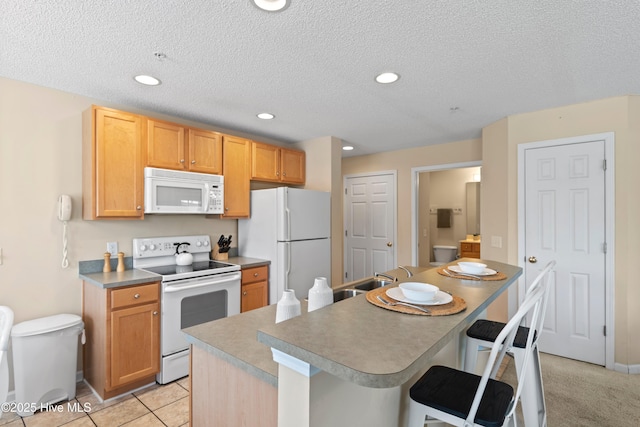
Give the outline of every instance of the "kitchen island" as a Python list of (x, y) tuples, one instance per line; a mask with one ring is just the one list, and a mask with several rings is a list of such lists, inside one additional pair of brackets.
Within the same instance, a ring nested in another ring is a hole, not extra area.
[[(449, 316), (420, 316), (389, 311), (369, 303), (364, 295), (348, 299), (316, 311), (308, 313), (275, 325), (275, 308), (271, 306), (258, 310), (250, 327), (241, 319), (249, 313), (224, 319), (226, 329), (233, 328), (233, 324), (244, 325), (243, 334), (256, 333), (247, 352), (260, 348), (260, 361), (273, 370), (273, 365), (263, 359), (273, 356), (277, 363), (277, 383), (271, 391), (277, 393), (277, 424), (263, 422), (259, 425), (296, 426), (381, 426), (404, 425), (408, 387), (434, 363), (459, 366), (460, 338), (464, 330), (503, 292), (521, 275), (522, 270), (518, 267), (486, 260), (489, 267), (505, 274), (507, 279), (496, 281), (461, 280), (439, 275), (435, 269), (416, 274), (410, 279), (400, 277), (402, 281), (418, 281), (432, 283), (466, 301), (466, 310)], [(239, 348), (231, 349), (229, 341), (240, 339), (241, 333), (231, 334), (234, 338), (230, 340), (212, 333), (205, 337), (204, 329), (218, 328), (217, 321), (200, 326), (200, 331), (186, 330), (195, 354), (202, 354), (210, 360), (220, 359), (227, 363), (244, 353)], [(194, 386), (192, 393), (195, 409), (197, 400), (213, 401)], [(237, 421), (248, 414), (228, 406), (230, 420)], [(220, 387), (235, 387), (250, 392), (256, 384), (226, 384), (219, 382)], [(238, 367), (244, 373), (264, 383), (246, 367)], [(193, 359), (191, 370), (195, 373), (202, 361)], [(256, 363), (244, 360), (246, 364), (256, 367)], [(216, 377), (208, 377), (209, 382), (216, 381)]]

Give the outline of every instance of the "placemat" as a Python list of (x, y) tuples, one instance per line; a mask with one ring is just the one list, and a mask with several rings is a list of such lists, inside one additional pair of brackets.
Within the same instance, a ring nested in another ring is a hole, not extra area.
[(457, 274), (450, 270), (445, 271), (446, 267), (441, 267), (437, 269), (438, 273), (443, 276), (448, 277), (465, 280), (488, 281), (493, 281), (504, 280), (508, 277), (503, 273), (498, 271), (495, 275), (478, 277), (479, 278), (468, 276), (461, 274)]
[(392, 302), (396, 302), (398, 301), (386, 295), (386, 290), (390, 288), (387, 286), (383, 287), (377, 288), (366, 293), (367, 301), (379, 307), (393, 311), (410, 314), (429, 316), (439, 316), (455, 314), (460, 312), (466, 309), (466, 302), (460, 297), (453, 295), (453, 300), (449, 303), (441, 305), (432, 305), (434, 306), (423, 305), (424, 308), (428, 309), (431, 313), (425, 313), (419, 310), (409, 307), (400, 305), (394, 306), (387, 305), (378, 300), (376, 296), (381, 295), (386, 300)]

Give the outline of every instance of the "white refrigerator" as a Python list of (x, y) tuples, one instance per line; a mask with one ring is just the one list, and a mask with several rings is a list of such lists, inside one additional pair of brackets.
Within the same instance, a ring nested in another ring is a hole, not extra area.
[(269, 189), (251, 191), (251, 218), (238, 220), (238, 251), (240, 256), (271, 260), (269, 268), (269, 304), (278, 303), (285, 289), (294, 289), (298, 299), (307, 298), (309, 289), (313, 286), (315, 277), (325, 277), (331, 287), (330, 206), (330, 193), (318, 191), (284, 187)]

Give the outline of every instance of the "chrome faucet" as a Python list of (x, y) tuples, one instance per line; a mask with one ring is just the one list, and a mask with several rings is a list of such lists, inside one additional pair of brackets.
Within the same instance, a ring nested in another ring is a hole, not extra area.
[(377, 272), (373, 274), (375, 275), (373, 276), (378, 277), (384, 277), (394, 282), (398, 281), (397, 277), (393, 277), (383, 273), (379, 273)]
[(413, 276), (413, 273), (406, 268), (407, 267), (401, 266), (399, 266), (397, 267), (403, 270), (407, 273), (407, 277), (409, 278)]

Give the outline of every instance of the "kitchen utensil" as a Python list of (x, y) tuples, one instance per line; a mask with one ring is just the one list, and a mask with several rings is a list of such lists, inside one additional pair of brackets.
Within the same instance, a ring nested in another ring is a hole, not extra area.
[(173, 243), (176, 247), (176, 251), (175, 256), (177, 265), (182, 266), (191, 265), (193, 261), (193, 255), (186, 250), (186, 249), (180, 252), (180, 247), (184, 245), (191, 245), (187, 242), (183, 242), (181, 243)]
[(424, 308), (414, 305), (406, 303), (400, 302), (391, 302), (386, 300), (380, 296), (377, 296), (377, 299), (384, 304), (389, 306), (393, 306), (400, 305), (410, 307), (426, 313), (430, 313), (430, 311)]
[(457, 272), (451, 271), (446, 268), (445, 267), (442, 271), (446, 274), (452, 277), (460, 276), (467, 277), (475, 279), (482, 280), (482, 277), (480, 276), (468, 274), (467, 273)]

